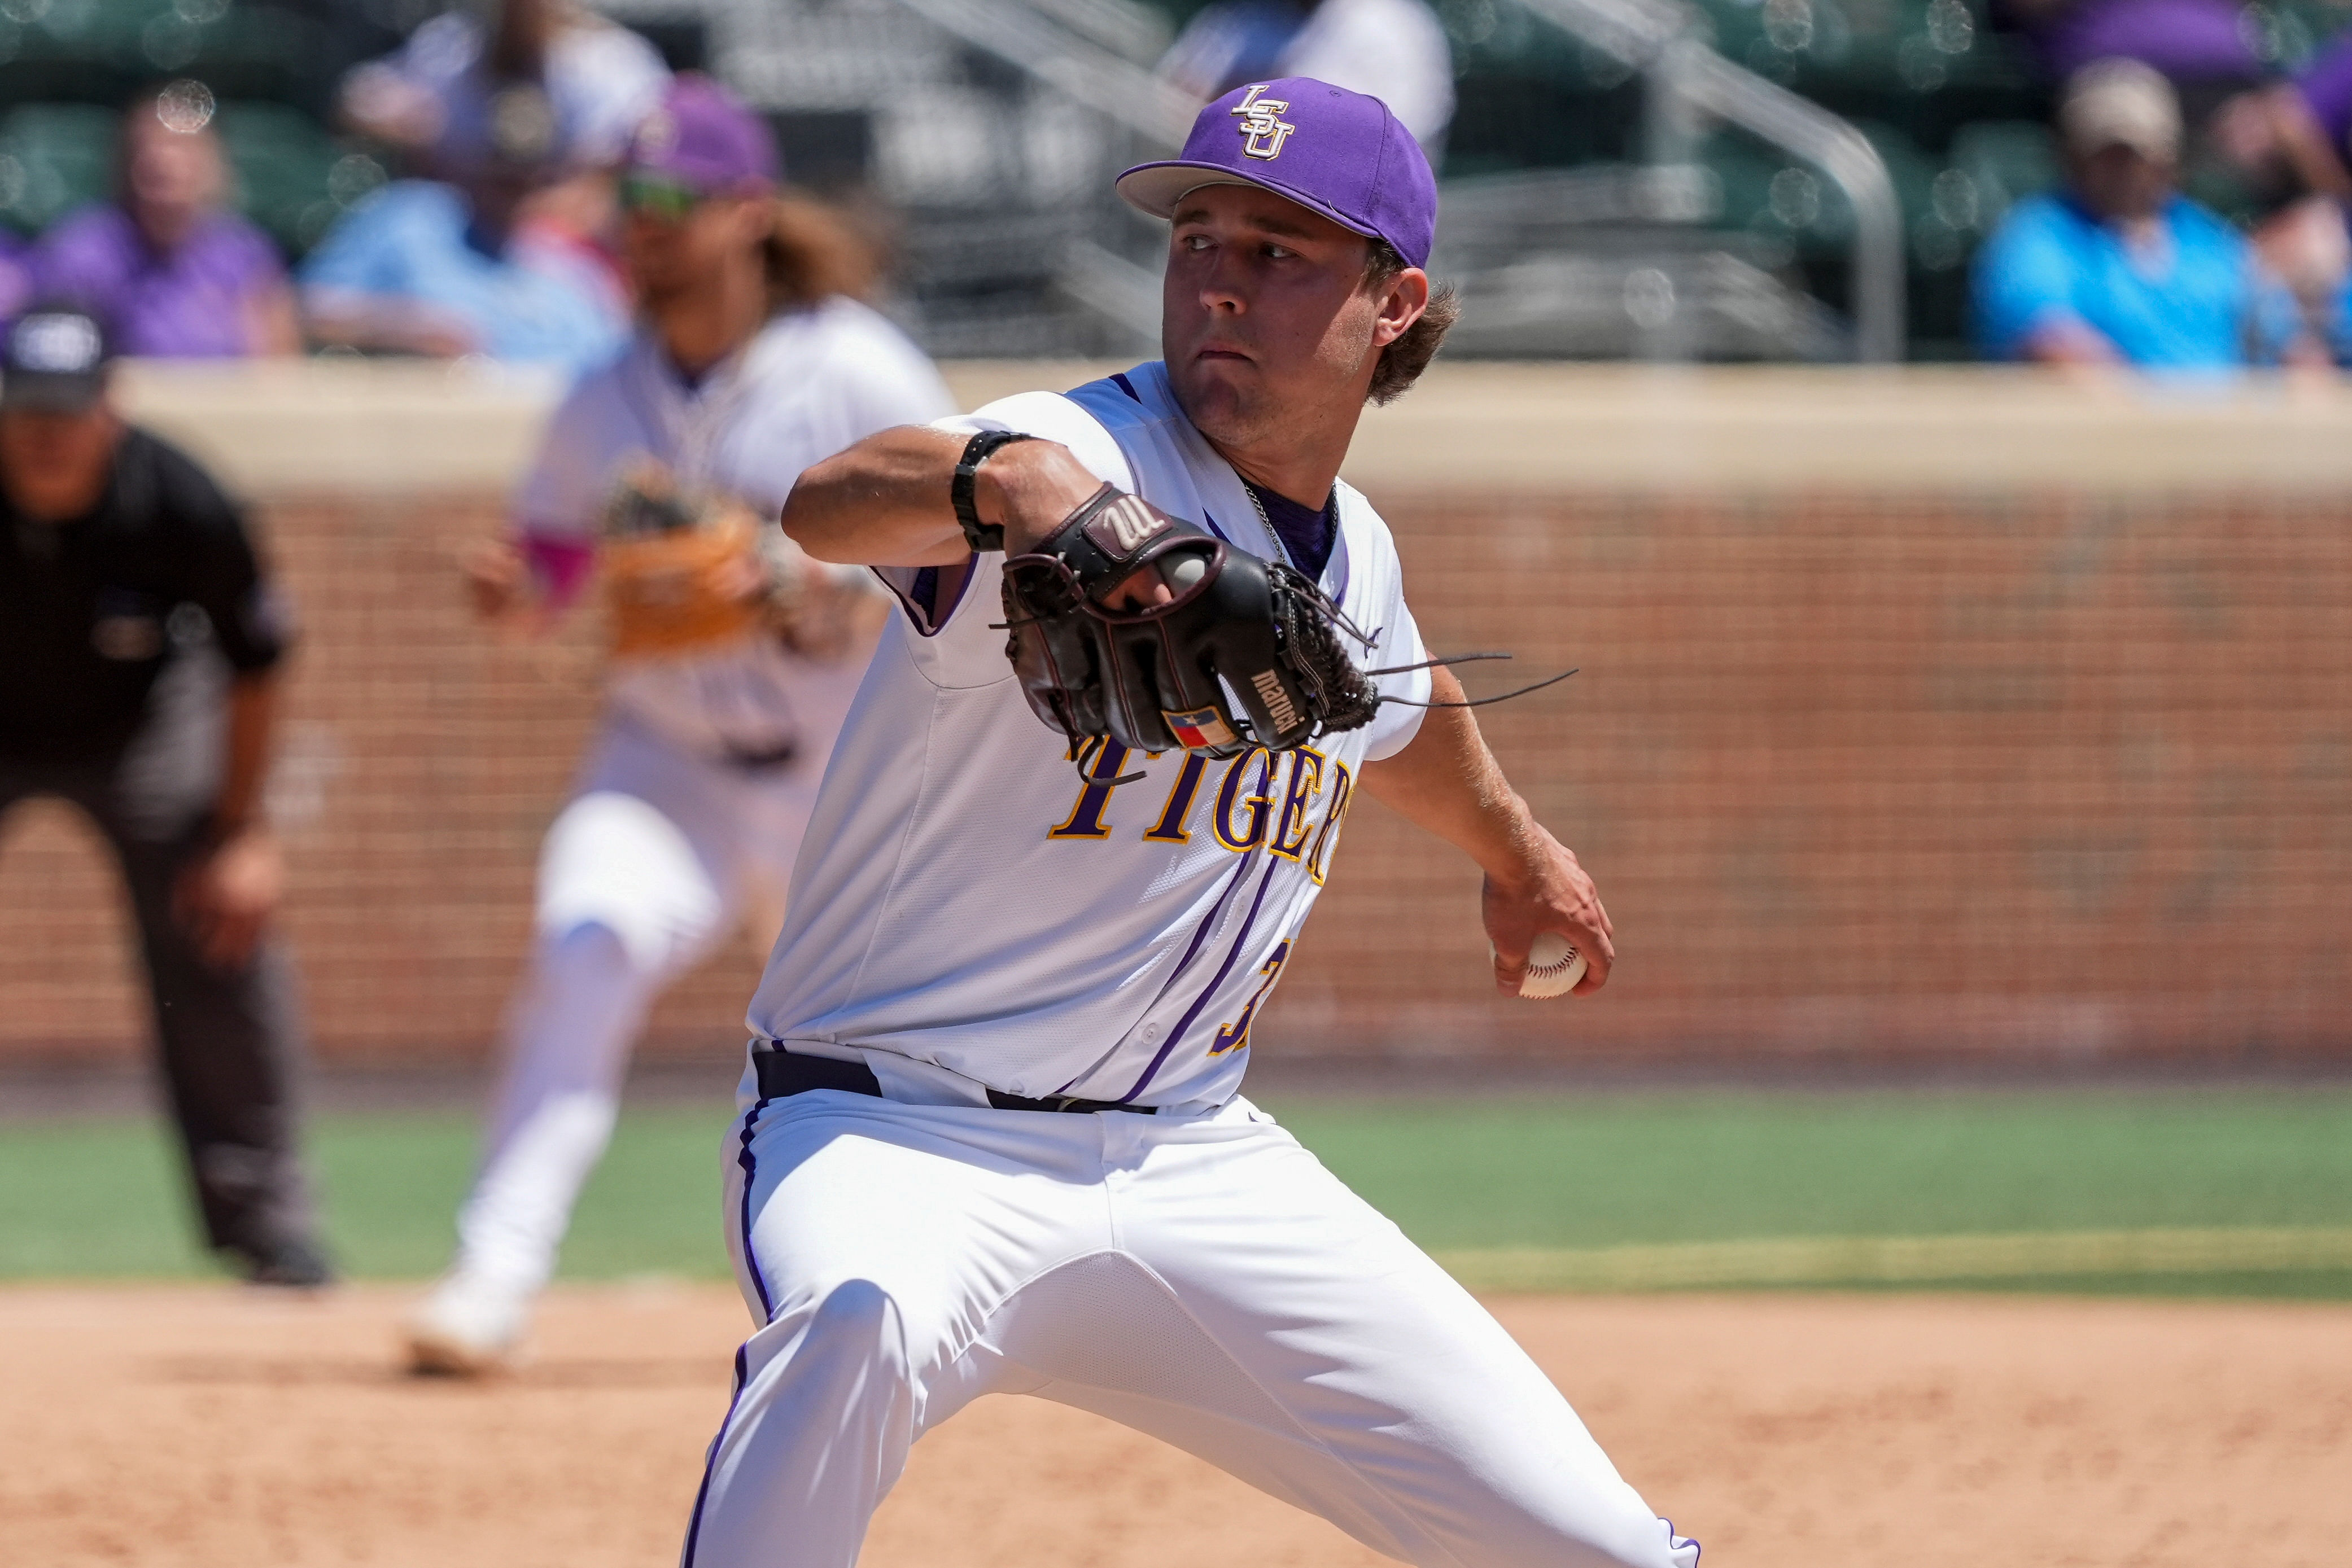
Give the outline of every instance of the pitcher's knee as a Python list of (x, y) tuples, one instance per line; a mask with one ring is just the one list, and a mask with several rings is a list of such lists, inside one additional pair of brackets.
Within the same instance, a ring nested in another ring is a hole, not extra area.
[(795, 1355), (818, 1357), (825, 1364), (882, 1371), (904, 1379), (908, 1369), (908, 1339), (904, 1316), (897, 1301), (881, 1284), (867, 1279), (849, 1279), (824, 1290), (807, 1316)]

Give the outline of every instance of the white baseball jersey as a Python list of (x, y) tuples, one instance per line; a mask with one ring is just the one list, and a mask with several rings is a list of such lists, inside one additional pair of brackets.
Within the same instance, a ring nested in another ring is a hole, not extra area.
[[(1417, 733), (1421, 708), (1384, 704), (1371, 725), (1277, 755), (1256, 749), (1227, 762), (1180, 752), (1138, 757), (1115, 743), (1071, 748), (1026, 706), (1005, 653), (999, 554), (986, 553), (936, 622), (913, 598), (914, 571), (884, 570), (907, 608), (884, 638), (837, 741), (793, 879), (788, 917), (748, 1018), (754, 1032), (800, 1051), (865, 1058), (888, 1085), (891, 1059), (910, 1059), (1007, 1092), (1176, 1106), (1222, 1103), (1238, 1087), (1258, 1009), (1280, 977), (1325, 877), (1364, 763), (1396, 753)], [(1063, 442), (1096, 475), (1268, 559), (1286, 555), (1240, 479), (1179, 409), (1161, 365), (1151, 363), (1066, 393), (1024, 393), (938, 425), (957, 434), (1006, 428)], [(1377, 645), (1352, 651), (1367, 667), (1414, 664), (1427, 657), (1402, 597), (1400, 563), (1387, 526), (1344, 482), (1323, 587)], [(1383, 696), (1426, 700), (1427, 671), (1375, 678)]]
[[(650, 459), (670, 468), (683, 486), (725, 491), (772, 518), (802, 471), (882, 428), (935, 420), (956, 406), (931, 364), (885, 318), (853, 301), (838, 298), (776, 317), (738, 353), (688, 386), (652, 333), (642, 330), (619, 358), (582, 378), (561, 406), (515, 505), (519, 522), (529, 533), (593, 541), (610, 495), (624, 476)], [(609, 698), (614, 713), (657, 736), (699, 754), (767, 751), (828, 726), (857, 680), (858, 660), (823, 665), (793, 655), (772, 638), (759, 637), (715, 650), (614, 661)]]

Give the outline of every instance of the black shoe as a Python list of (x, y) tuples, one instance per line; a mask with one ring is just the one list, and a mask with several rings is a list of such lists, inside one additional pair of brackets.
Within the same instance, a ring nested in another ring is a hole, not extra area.
[(299, 1290), (317, 1290), (336, 1282), (336, 1273), (322, 1249), (311, 1240), (297, 1239), (277, 1242), (258, 1250), (237, 1249), (236, 1256), (246, 1281), (257, 1286)]

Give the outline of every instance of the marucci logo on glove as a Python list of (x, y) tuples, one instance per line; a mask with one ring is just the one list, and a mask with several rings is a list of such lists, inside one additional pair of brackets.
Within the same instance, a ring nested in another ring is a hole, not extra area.
[(1269, 669), (1258, 672), (1252, 679), (1252, 684), (1265, 706), (1277, 728), (1286, 732), (1298, 726), (1298, 714), (1276, 671)]

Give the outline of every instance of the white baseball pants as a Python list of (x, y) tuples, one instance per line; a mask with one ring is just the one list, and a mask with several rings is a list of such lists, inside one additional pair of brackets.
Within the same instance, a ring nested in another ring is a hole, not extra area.
[(708, 953), (748, 909), (779, 915), (824, 764), (823, 754), (759, 772), (701, 758), (619, 723), (600, 737), (577, 792), (547, 833), (540, 868), (536, 937), (529, 969), (508, 1018), (505, 1074), (493, 1103), (482, 1167), (459, 1216), (458, 1271), (528, 1294), (549, 1279), (578, 1193), (609, 1143), (632, 1044), (659, 991)]
[(1475, 1299), (1265, 1114), (1243, 1102), (1193, 1115), (1053, 1113), (901, 1103), (831, 1090), (752, 1105), (725, 1146), (730, 1227), (740, 1282), (760, 1326), (737, 1354), (735, 1396), (710, 1453), (683, 1552), (683, 1568), (847, 1568), (916, 1438), (982, 1393), (1027, 1393), (1097, 1412), (1182, 1448), (1270, 1493), (1322, 1515), (1372, 1549), (1410, 1563), (1452, 1568), (1691, 1568), (1697, 1557), (1621, 1478), (1560, 1394)]

